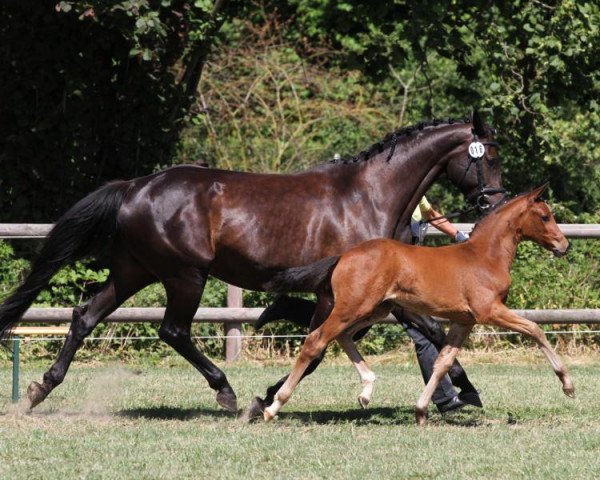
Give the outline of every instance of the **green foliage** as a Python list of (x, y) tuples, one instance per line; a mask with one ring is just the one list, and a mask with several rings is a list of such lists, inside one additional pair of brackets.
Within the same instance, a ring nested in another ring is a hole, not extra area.
[(199, 112), (193, 119), (193, 123), (183, 136), (177, 162), (205, 161), (220, 168), (275, 172), (296, 171), (327, 160), (336, 152), (350, 157), (395, 127), (395, 118), (390, 108), (381, 108), (388, 100), (373, 86), (365, 82), (360, 72), (346, 72), (328, 66), (334, 52), (321, 48), (312, 50), (309, 55), (310, 61), (299, 55), (282, 37), (281, 26), (268, 24), (266, 29), (256, 27), (248, 22), (236, 22), (237, 32), (242, 32), (242, 40), (233, 39), (228, 48), (224, 49), (207, 64), (199, 90)]
[[(36, 2), (30, 1), (0, 3), (0, 65), (0, 88), (4, 93), (0, 121), (0, 201), (3, 221), (39, 221), (53, 218), (94, 187), (108, 179), (134, 177), (174, 163), (206, 161), (218, 167), (271, 172), (297, 171), (331, 158), (334, 153), (351, 156), (397, 127), (433, 117), (465, 116), (476, 103), (485, 110), (489, 121), (498, 127), (505, 185), (515, 193), (550, 179), (550, 198), (559, 222), (598, 222), (600, 218), (600, 111), (597, 100), (600, 89), (600, 6), (591, 1), (474, 3), (461, 0), (444, 2), (293, 0), (286, 2), (229, 2), (219, 16), (212, 13), (218, 2), (133, 0)], [(595, 308), (599, 304), (596, 242), (578, 241), (567, 261), (542, 261), (546, 254), (528, 243), (520, 247), (514, 267), (510, 305), (519, 308)], [(80, 264), (60, 271), (38, 300), (45, 305), (74, 305), (86, 300), (107, 275)], [(0, 243), (0, 293), (6, 295), (21, 279), (28, 262), (16, 257), (8, 243)], [(427, 194), (443, 212), (463, 208), (464, 200), (450, 184), (442, 182)], [(156, 325), (100, 325), (95, 334), (133, 337), (157, 334)], [(137, 294), (126, 306), (165, 306), (164, 288), (154, 285)], [(201, 305), (226, 306), (226, 285), (209, 279)], [(375, 353), (390, 349), (398, 335), (371, 334), (363, 341), (363, 349)], [(245, 306), (265, 306), (271, 297), (263, 293), (244, 292)], [(159, 342), (129, 341), (159, 358), (166, 352)], [(270, 325), (265, 334), (305, 333), (284, 323)], [(269, 349), (296, 351), (299, 341), (265, 342)], [(194, 334), (211, 336), (222, 332), (219, 325), (194, 326)], [(207, 65), (199, 88), (195, 88), (212, 43), (222, 46)], [(213, 356), (220, 354), (220, 343), (208, 339), (205, 346)], [(218, 36), (220, 22), (237, 14), (239, 18), (226, 23)], [(110, 350), (126, 344), (111, 342), (102, 347)]]
[(505, 184), (516, 193), (549, 179), (560, 202), (567, 208), (566, 217), (589, 214), (596, 215), (600, 209), (600, 197), (597, 131), (600, 83), (600, 6), (594, 1), (524, 2), (519, 1), (482, 3), (457, 0), (447, 3), (430, 0), (416, 2), (304, 0), (294, 0), (282, 8), (275, 2), (271, 3), (273, 15), (292, 19), (288, 37), (303, 46), (329, 44), (339, 52), (332, 62), (348, 69), (359, 68), (381, 89), (395, 82), (404, 94), (418, 93), (419, 99), (408, 99), (422, 117), (462, 114), (475, 104), (491, 112), (493, 122), (499, 129), (499, 137), (505, 170)]
[(98, 271), (92, 269), (84, 263), (80, 262), (76, 262), (73, 266), (66, 267), (57, 272), (50, 281), (48, 287), (40, 293), (36, 301), (36, 305), (43, 306), (64, 306), (69, 307), (80, 304), (108, 278), (109, 271), (105, 269)]
[(22, 279), (23, 272), (28, 266), (27, 260), (15, 258), (13, 247), (7, 242), (0, 240), (0, 298), (4, 298)]
[(512, 276), (513, 280), (509, 297), (507, 304), (512, 308), (523, 309), (600, 308), (600, 279), (597, 274), (599, 266), (600, 252), (600, 245), (599, 241), (581, 240), (573, 240), (571, 249), (567, 257), (560, 259), (553, 258), (551, 254), (530, 242), (524, 242), (519, 246), (516, 259), (512, 269)]
[(169, 164), (185, 117), (188, 112), (204, 61), (224, 17), (219, 13), (230, 14), (234, 7), (214, 12), (212, 2), (125, 0), (107, 2), (102, 0), (51, 2), (53, 1), (0, 2), (0, 87), (3, 97), (0, 119), (0, 169), (3, 183), (0, 191), (1, 219), (5, 221), (47, 221), (56, 218), (79, 198), (104, 182), (116, 178), (130, 178), (150, 173), (159, 166)]

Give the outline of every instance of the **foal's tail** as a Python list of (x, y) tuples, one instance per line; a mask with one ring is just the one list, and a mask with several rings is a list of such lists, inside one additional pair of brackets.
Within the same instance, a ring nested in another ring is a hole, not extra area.
[(116, 181), (103, 186), (79, 201), (59, 219), (49, 234), (25, 281), (0, 306), (0, 339), (6, 335), (8, 331), (22, 316), (54, 274), (64, 265), (86, 256), (96, 256), (112, 246), (117, 230), (117, 214), (131, 183), (126, 181)]

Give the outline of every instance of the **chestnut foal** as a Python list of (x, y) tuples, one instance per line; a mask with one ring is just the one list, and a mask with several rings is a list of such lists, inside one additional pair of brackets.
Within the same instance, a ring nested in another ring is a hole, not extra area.
[(292, 372), (277, 393), (271, 406), (264, 410), (264, 420), (270, 421), (288, 400), (310, 363), (321, 354), (330, 342), (346, 333), (352, 334), (388, 314), (394, 305), (399, 305), (413, 312), (447, 318), (451, 323), (446, 343), (434, 365), (434, 372), (416, 404), (416, 419), (419, 426), (426, 423), (428, 405), (432, 395), (442, 377), (447, 373), (463, 343), (476, 323), (507, 328), (529, 336), (537, 342), (561, 382), (565, 395), (574, 397), (575, 389), (566, 369), (548, 342), (543, 331), (534, 323), (515, 314), (504, 305), (510, 286), (510, 267), (514, 259), (518, 243), (523, 239), (533, 240), (559, 257), (566, 254), (569, 243), (558, 227), (548, 206), (539, 197), (546, 185), (516, 197), (497, 209), (478, 223), (468, 242), (436, 248), (406, 245), (390, 239), (376, 239), (365, 242), (343, 254), (332, 268), (329, 285), (335, 304), (333, 309), (324, 321), (306, 339)]

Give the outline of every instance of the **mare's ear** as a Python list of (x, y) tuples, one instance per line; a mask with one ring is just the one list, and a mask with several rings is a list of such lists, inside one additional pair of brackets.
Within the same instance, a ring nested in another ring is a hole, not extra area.
[(528, 194), (529, 200), (531, 202), (539, 201), (541, 200), (541, 196), (547, 188), (549, 184), (549, 182), (545, 182), (545, 183), (538, 187), (534, 189)]
[(471, 117), (471, 121), (473, 125), (473, 133), (479, 137), (485, 136), (485, 129), (484, 124), (476, 108), (474, 108)]

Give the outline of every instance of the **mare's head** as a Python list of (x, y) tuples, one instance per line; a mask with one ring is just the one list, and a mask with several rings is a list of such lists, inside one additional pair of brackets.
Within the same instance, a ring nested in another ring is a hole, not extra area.
[(561, 257), (565, 255), (569, 248), (569, 242), (559, 228), (549, 207), (540, 197), (548, 185), (545, 184), (522, 196), (524, 197), (519, 200), (525, 203), (525, 209), (519, 219), (519, 228), (523, 238), (533, 241), (550, 251), (556, 256)]
[(493, 129), (483, 123), (477, 111), (474, 111), (471, 118), (471, 133), (461, 145), (451, 153), (446, 169), (446, 176), (460, 189), (470, 202), (475, 203), (483, 214), (492, 207), (500, 203), (505, 198), (505, 190), (502, 186), (500, 162)]

